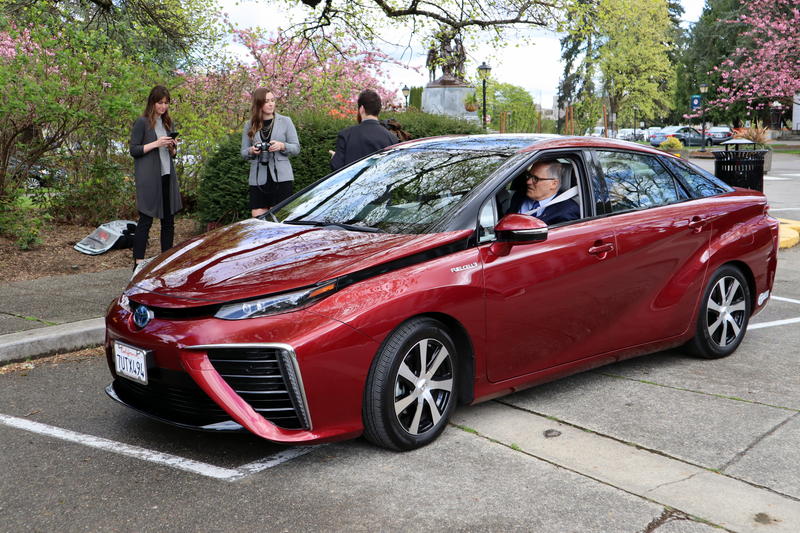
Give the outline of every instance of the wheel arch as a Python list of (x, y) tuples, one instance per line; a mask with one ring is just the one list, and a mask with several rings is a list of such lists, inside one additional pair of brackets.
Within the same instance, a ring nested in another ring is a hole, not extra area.
[(474, 387), (475, 355), (472, 341), (465, 327), (456, 318), (444, 313), (430, 312), (409, 317), (404, 323), (415, 318), (426, 317), (431, 318), (443, 324), (450, 334), (458, 352), (458, 371), (461, 378), (459, 381), (457, 398), (459, 404), (468, 404), (472, 402), (474, 398)]
[(741, 272), (747, 281), (750, 304), (750, 315), (752, 315), (756, 307), (756, 301), (757, 297), (756, 292), (756, 282), (752, 270), (747, 263), (737, 260), (731, 260), (718, 266), (716, 270), (725, 266), (732, 266), (736, 268)]

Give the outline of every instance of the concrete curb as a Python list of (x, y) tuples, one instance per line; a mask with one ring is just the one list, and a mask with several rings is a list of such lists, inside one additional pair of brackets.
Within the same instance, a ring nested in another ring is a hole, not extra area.
[(0, 336), (0, 363), (10, 362), (48, 355), (60, 352), (67, 352), (103, 344), (105, 336), (105, 318), (95, 318), (77, 322), (13, 333)]
[(780, 223), (779, 232), (779, 248), (787, 248), (792, 247), (800, 243), (800, 221), (778, 218)]

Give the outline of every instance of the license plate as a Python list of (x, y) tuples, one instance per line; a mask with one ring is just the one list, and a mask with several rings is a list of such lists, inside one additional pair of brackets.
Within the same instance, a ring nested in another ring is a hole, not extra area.
[(146, 358), (147, 352), (144, 350), (116, 341), (114, 343), (114, 352), (116, 374), (147, 386), (148, 382)]

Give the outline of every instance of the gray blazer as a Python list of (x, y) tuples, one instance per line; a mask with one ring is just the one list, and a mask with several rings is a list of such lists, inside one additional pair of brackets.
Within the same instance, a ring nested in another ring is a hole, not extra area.
[[(291, 119), (287, 116), (275, 113), (274, 122), (271, 139), (285, 143), (285, 151), (270, 152), (267, 156), (269, 170), (274, 180), (280, 182), (293, 181), (293, 173), (289, 158), (300, 153), (300, 145), (296, 130)], [(260, 130), (255, 133), (253, 140), (249, 139), (248, 132), (250, 125), (249, 119), (244, 125), (241, 146), (241, 154), (244, 159), (251, 161), (248, 181), (250, 186), (265, 185), (267, 178), (266, 166), (260, 164), (257, 156), (249, 155), (249, 148), (255, 143), (261, 142)]]
[[(154, 129), (150, 127), (149, 122), (144, 116), (140, 116), (133, 124), (129, 145), (129, 151), (134, 160), (134, 166), (136, 190), (136, 205), (138, 211), (153, 218), (164, 219), (161, 178), (161, 163), (158, 148), (144, 154), (144, 145), (156, 140), (157, 136)], [(182, 209), (182, 204), (177, 177), (172, 157), (170, 157), (170, 215)]]

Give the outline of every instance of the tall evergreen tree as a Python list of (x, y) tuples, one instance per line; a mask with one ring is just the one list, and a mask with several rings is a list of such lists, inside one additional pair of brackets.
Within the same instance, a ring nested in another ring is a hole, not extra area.
[[(743, 44), (740, 35), (743, 30), (743, 24), (734, 22), (741, 12), (742, 6), (739, 0), (707, 0), (704, 10), (699, 20), (689, 30), (687, 38), (676, 65), (676, 76), (677, 82), (674, 102), (675, 114), (671, 121), (678, 122), (684, 120), (682, 116), (690, 112), (690, 99), (692, 95), (698, 94), (700, 85), (704, 83), (708, 85), (708, 90), (703, 103), (717, 99), (717, 89), (722, 83), (720, 72), (712, 70), (733, 54), (737, 47)], [(745, 112), (744, 104), (737, 104), (725, 109), (720, 108), (708, 110), (705, 115), (706, 122), (729, 123), (738, 127)]]

